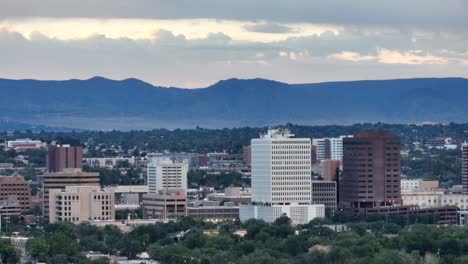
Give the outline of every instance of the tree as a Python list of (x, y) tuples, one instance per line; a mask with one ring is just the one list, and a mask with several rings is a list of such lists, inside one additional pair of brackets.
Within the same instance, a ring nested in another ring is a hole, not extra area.
[(12, 245), (8, 239), (0, 239), (0, 256), (3, 263), (14, 264), (18, 262), (20, 258), (18, 253)]
[(49, 245), (46, 240), (42, 237), (36, 237), (38, 238), (33, 238), (29, 239), (26, 243), (26, 250), (30, 256), (37, 258), (41, 261), (45, 261), (46, 259), (47, 254), (49, 251)]

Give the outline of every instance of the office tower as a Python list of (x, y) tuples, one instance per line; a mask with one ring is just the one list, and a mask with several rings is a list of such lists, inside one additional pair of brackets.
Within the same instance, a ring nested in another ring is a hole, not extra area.
[(67, 221), (75, 224), (91, 220), (115, 220), (115, 205), (114, 194), (112, 190), (101, 191), (99, 186), (66, 186), (65, 189), (49, 189), (49, 218), (51, 223)]
[(342, 160), (343, 154), (343, 139), (351, 136), (339, 136), (341, 137), (333, 138), (323, 138), (313, 139), (312, 144), (314, 146), (317, 148), (317, 161), (322, 162), (320, 161), (327, 160)]
[(312, 204), (322, 204), (326, 206), (324, 207), (333, 211), (336, 210), (337, 204), (337, 194), (336, 181), (312, 181), (311, 184), (311, 200)]
[(187, 211), (187, 197), (185, 189), (165, 189), (163, 190), (159, 190), (158, 193), (149, 193), (143, 195), (143, 204), (142, 209), (143, 217), (147, 219), (176, 219), (180, 217), (186, 216)]
[(251, 144), (252, 174), (252, 205), (241, 205), (240, 212), (240, 216), (241, 220), (252, 218), (262, 219), (268, 222), (272, 222), (283, 214), (288, 215), (294, 224), (306, 223), (316, 217), (323, 217), (324, 209), (323, 205), (317, 206), (311, 204), (311, 141), (307, 138), (293, 138), (293, 136), (288, 130), (276, 129), (270, 129), (267, 134), (258, 139), (252, 139)]
[(354, 138), (343, 138), (343, 171), (339, 181), (339, 204), (344, 207), (361, 208), (371, 208), (397, 204), (400, 204), (401, 199), (400, 188), (400, 137), (391, 136), (388, 132), (382, 131), (367, 131), (354, 134)]
[(69, 145), (59, 145), (61, 146), (53, 145), (48, 146), (46, 164), (47, 162), (47, 172), (60, 172), (67, 168), (71, 168), (82, 169), (82, 162), (83, 156), (82, 151), (82, 147), (80, 146), (73, 147)]
[(320, 162), (324, 160), (328, 160), (331, 159), (330, 146), (330, 140), (327, 138), (321, 138), (319, 139), (313, 139), (312, 141), (312, 145), (315, 146), (316, 146), (316, 157), (318, 162)]
[(249, 146), (243, 146), (242, 152), (243, 158), (243, 163), (245, 168), (250, 168), (251, 166), (251, 147)]
[(464, 194), (468, 194), (468, 142), (467, 144), (466, 142), (462, 144), (462, 193)]
[(148, 165), (147, 170), (148, 183), (149, 193), (156, 193), (160, 190), (169, 188), (170, 189), (182, 189), (186, 190), (187, 186), (188, 160), (181, 163), (175, 163), (171, 160), (167, 158), (153, 158)]
[(80, 169), (65, 169), (61, 172), (45, 173), (43, 181), (43, 216), (46, 223), (49, 221), (49, 190), (53, 189), (57, 189), (64, 190), (68, 186), (100, 186), (100, 180), (99, 173), (89, 172), (84, 172)]
[(17, 201), (21, 210), (22, 211), (26, 211), (32, 209), (30, 184), (21, 176), (0, 176), (0, 201)]

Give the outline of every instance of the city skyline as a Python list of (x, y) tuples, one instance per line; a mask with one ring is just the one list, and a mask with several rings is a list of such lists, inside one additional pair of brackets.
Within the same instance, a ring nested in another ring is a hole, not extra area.
[(0, 63), (1, 77), (17, 79), (29, 78), (58, 80), (99, 76), (115, 79), (138, 78), (156, 85), (189, 88), (201, 88), (227, 78), (265, 78), (291, 83), (308, 83), (330, 81), (424, 77), (468, 77), (468, 37), (464, 29), (468, 26), (468, 20), (463, 12), (468, 6), (468, 1), (458, 0), (442, 2), (436, 1), (396, 1), (388, 2), (363, 0), (346, 3), (335, 1), (320, 2), (302, 1), (285, 2), (247, 1), (201, 1), (195, 4), (184, 1), (135, 1), (122, 0), (115, 3), (103, 0), (83, 4), (79, 1), (7, 1), (0, 2), (0, 51), (3, 59)]

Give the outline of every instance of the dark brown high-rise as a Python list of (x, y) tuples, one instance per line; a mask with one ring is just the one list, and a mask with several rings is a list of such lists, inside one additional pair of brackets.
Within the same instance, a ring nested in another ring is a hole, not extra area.
[(462, 193), (466, 195), (468, 194), (468, 143), (464, 142), (461, 147), (462, 153)]
[(383, 131), (368, 131), (356, 133), (353, 138), (343, 138), (343, 172), (339, 180), (339, 202), (341, 207), (364, 208), (370, 208), (400, 204), (401, 199), (400, 184), (400, 138), (392, 136), (387, 132)]
[(82, 169), (82, 162), (83, 156), (82, 151), (82, 147), (80, 146), (73, 147), (68, 145), (59, 146), (53, 145), (49, 145), (47, 153), (47, 172), (60, 172), (66, 169)]

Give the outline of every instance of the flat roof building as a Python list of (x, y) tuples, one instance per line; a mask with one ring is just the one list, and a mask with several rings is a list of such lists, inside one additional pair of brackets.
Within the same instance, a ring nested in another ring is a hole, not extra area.
[(62, 172), (46, 173), (43, 180), (43, 188), (42, 192), (43, 196), (43, 216), (46, 223), (48, 222), (49, 212), (49, 190), (53, 189), (57, 189), (64, 190), (68, 186), (91, 186), (100, 187), (100, 180), (99, 173), (91, 172), (84, 172), (79, 169), (65, 169)]
[(464, 194), (468, 194), (468, 142), (467, 144), (466, 142), (462, 144), (462, 193)]
[(29, 182), (25, 181), (24, 177), (20, 176), (0, 176), (0, 201), (10, 201), (17, 200), (22, 211), (26, 211), (32, 209), (31, 195), (31, 191)]
[(94, 220), (102, 220), (113, 221), (115, 218), (115, 205), (114, 194), (112, 190), (102, 191), (99, 186), (66, 186), (65, 190), (59, 189), (50, 189), (49, 198), (49, 218), (51, 223), (69, 221), (67, 222), (78, 223)]
[(401, 200), (400, 189), (400, 177), (401, 173), (400, 162), (400, 138), (392, 136), (387, 132), (383, 131), (367, 131), (357, 133), (351, 138), (343, 138), (343, 171), (338, 183), (339, 195), (339, 202), (341, 206), (356, 208), (371, 208), (390, 205), (400, 204)]
[(175, 189), (187, 189), (187, 175), (189, 167), (188, 160), (181, 163), (176, 163), (168, 158), (153, 158), (148, 165), (147, 168), (148, 185), (149, 193), (157, 193), (161, 190), (168, 188)]
[(60, 172), (66, 169), (72, 168), (73, 169), (82, 169), (83, 158), (82, 147), (80, 146), (75, 146), (73, 147), (69, 145), (49, 145), (47, 151), (47, 155), (46, 162), (47, 172)]
[(176, 219), (187, 215), (187, 197), (185, 189), (165, 189), (163, 190), (159, 190), (158, 193), (149, 193), (143, 195), (143, 217), (146, 219)]
[(252, 204), (240, 204), (240, 220), (246, 220), (250, 218), (261, 219), (268, 222), (273, 222), (277, 218), (284, 214), (291, 218), (293, 224), (304, 224), (316, 217), (323, 217), (321, 209), (324, 211), (324, 206), (311, 205), (311, 140), (308, 138), (294, 138), (288, 129), (269, 129), (268, 133), (257, 139), (252, 139), (251, 143), (252, 195)]
[(321, 204), (325, 205), (325, 208), (330, 210), (335, 211), (337, 207), (337, 194), (336, 181), (312, 181), (311, 184), (312, 188), (311, 193), (311, 200), (312, 204)]

